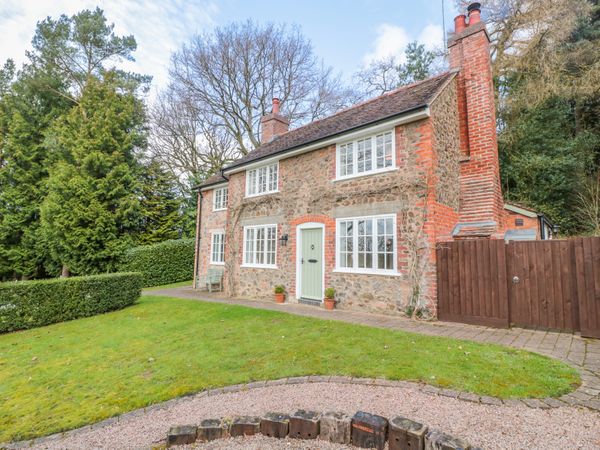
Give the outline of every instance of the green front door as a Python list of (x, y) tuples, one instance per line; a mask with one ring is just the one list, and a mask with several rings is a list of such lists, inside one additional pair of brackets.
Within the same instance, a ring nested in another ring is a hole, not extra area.
[(323, 259), (322, 236), (323, 230), (320, 228), (312, 229), (301, 229), (301, 236), (300, 274), (301, 278), (301, 298), (318, 300), (322, 300), (323, 296)]

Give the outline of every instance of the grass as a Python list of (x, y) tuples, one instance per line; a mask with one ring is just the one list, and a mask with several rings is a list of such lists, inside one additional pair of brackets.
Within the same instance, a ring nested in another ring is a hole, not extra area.
[(236, 306), (148, 296), (127, 309), (98, 316), (0, 336), (0, 441), (26, 439), (74, 428), (131, 410), (203, 389), (251, 381), (312, 374), (343, 375), (424, 381), (431, 384), (502, 398), (558, 396), (569, 391), (579, 382), (578, 374), (566, 364), (539, 355), (498, 346), (393, 331)]
[(144, 288), (144, 290), (151, 291), (159, 290), (163, 289), (172, 288), (185, 287), (192, 286), (193, 280), (188, 280), (186, 281), (177, 282), (169, 284), (151, 287)]

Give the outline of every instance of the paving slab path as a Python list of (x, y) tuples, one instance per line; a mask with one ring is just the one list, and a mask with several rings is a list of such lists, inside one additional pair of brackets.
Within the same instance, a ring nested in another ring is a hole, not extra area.
[[(438, 321), (429, 322), (412, 320), (404, 317), (338, 309), (331, 311), (318, 307), (295, 303), (277, 304), (273, 302), (232, 298), (227, 297), (220, 293), (212, 293), (194, 290), (190, 287), (180, 287), (144, 291), (144, 295), (155, 295), (246, 306), (254, 308), (285, 312), (302, 316), (333, 320), (435, 336), (441, 336), (509, 346), (534, 352), (556, 358), (569, 364), (578, 370), (583, 383), (577, 390), (559, 398), (510, 400), (510, 404), (519, 404), (534, 408), (554, 408), (562, 406), (581, 406), (600, 412), (600, 340), (583, 338), (575, 333), (535, 330), (519, 328), (502, 329)], [(462, 394), (463, 400), (483, 403), (499, 400), (487, 397), (481, 397), (470, 394)], [(439, 389), (431, 386), (429, 389), (439, 395), (455, 395), (454, 391)]]

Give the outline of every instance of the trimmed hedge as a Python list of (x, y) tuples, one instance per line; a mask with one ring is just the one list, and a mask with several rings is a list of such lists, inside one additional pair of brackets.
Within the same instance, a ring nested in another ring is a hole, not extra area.
[(0, 283), (0, 332), (6, 332), (37, 327), (99, 314), (115, 310), (121, 309), (134, 303), (141, 296), (142, 275), (138, 273), (116, 273), (110, 274), (45, 280), (27, 281)]
[(135, 272), (139, 272), (143, 274), (143, 287), (149, 287), (190, 280), (193, 278), (194, 255), (194, 239), (180, 239), (178, 240), (170, 240), (155, 244), (136, 247), (129, 250), (124, 257), (120, 266), (120, 271)]

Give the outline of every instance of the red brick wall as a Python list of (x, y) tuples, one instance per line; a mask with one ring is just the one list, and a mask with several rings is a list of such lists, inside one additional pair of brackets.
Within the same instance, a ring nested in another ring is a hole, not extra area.
[(459, 70), (457, 77), (458, 93), (457, 106), (460, 122), (460, 144), (464, 160), (461, 165), (461, 199), (460, 222), (494, 221), (497, 225), (495, 236), (500, 237), (503, 232), (503, 201), (500, 184), (494, 94), (490, 57), (489, 39), (483, 23), (477, 23), (456, 35), (449, 41), (450, 67)]
[[(536, 239), (541, 239), (540, 230), (539, 217), (530, 217), (511, 211), (505, 210), (506, 213), (504, 219), (504, 225), (506, 230), (519, 230), (532, 229), (536, 231)], [(523, 220), (523, 225), (517, 226), (515, 222), (517, 218)]]
[(272, 113), (262, 118), (261, 123), (261, 143), (268, 143), (272, 141), (274, 137), (278, 136), (287, 132), (289, 128), (289, 122), (284, 117), (279, 114)]

